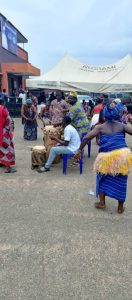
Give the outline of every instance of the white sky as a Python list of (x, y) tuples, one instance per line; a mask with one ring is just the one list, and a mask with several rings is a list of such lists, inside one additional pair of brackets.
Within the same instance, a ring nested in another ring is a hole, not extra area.
[(83, 62), (95, 64), (102, 64), (113, 63), (127, 54), (132, 52), (132, 19), (131, 15), (132, 7), (132, 0), (25, 0), (21, 1), (15, 0), (0, 0), (0, 5), (1, 13), (7, 17), (20, 31), (28, 40), (28, 44), (24, 48), (29, 51), (29, 61), (36, 66), (40, 68), (42, 74), (51, 69), (63, 56), (67, 52), (78, 59)]

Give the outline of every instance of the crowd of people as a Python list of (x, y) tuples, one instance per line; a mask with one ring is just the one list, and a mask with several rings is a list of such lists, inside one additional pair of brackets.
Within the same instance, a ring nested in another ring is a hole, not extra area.
[[(82, 104), (77, 98), (77, 93), (74, 91), (70, 92), (65, 98), (61, 91), (56, 91), (56, 96), (49, 100), (46, 104), (42, 102), (40, 111), (38, 113), (38, 102), (36, 97), (29, 94), (26, 100), (23, 96), (21, 116), (24, 129), (24, 140), (33, 141), (37, 140), (37, 135), (38, 119), (42, 120), (43, 128), (47, 125), (51, 125), (55, 128), (60, 128), (63, 132), (63, 137), (57, 137), (51, 134), (50, 139), (55, 141), (55, 145), (50, 149), (47, 161), (42, 163), (37, 172), (43, 173), (49, 171), (57, 155), (70, 154), (74, 154), (74, 160), (78, 163), (84, 147), (90, 140), (96, 137), (99, 148), (99, 154), (95, 161), (94, 168), (97, 174), (96, 187), (97, 196), (100, 200), (96, 204), (96, 208), (103, 209), (106, 207), (105, 198), (107, 196), (118, 200), (118, 213), (123, 213), (124, 209), (124, 202), (126, 198), (126, 191), (128, 174), (132, 166), (132, 155), (131, 151), (127, 146), (125, 140), (125, 133), (132, 135), (132, 114), (128, 112), (126, 107), (122, 104), (120, 99), (109, 100), (105, 101), (103, 97), (99, 97), (95, 106), (92, 101), (87, 106), (84, 100)], [(13, 125), (7, 109), (4, 104), (4, 97), (0, 95), (0, 162), (1, 166), (6, 166), (6, 173), (14, 173), (16, 170), (11, 166), (15, 165), (15, 155), (13, 139)]]

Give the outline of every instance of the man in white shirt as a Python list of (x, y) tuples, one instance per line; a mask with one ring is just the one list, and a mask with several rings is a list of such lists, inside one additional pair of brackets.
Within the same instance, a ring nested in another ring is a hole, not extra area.
[(22, 90), (19, 94), (19, 98), (22, 99), (22, 105), (25, 105), (26, 103), (26, 93)]
[(69, 116), (65, 116), (63, 120), (64, 134), (64, 140), (59, 139), (54, 136), (50, 136), (51, 139), (57, 141), (59, 145), (56, 146), (51, 148), (50, 150), (49, 157), (44, 167), (43, 165), (38, 171), (39, 173), (50, 171), (50, 168), (53, 162), (57, 155), (64, 154), (75, 154), (79, 148), (80, 146), (80, 139), (79, 135), (77, 131), (71, 124), (71, 120)]

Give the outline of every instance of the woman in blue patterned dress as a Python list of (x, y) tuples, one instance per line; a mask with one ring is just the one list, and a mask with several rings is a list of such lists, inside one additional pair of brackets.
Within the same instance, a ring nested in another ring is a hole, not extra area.
[(98, 125), (88, 134), (84, 138), (80, 146), (80, 150), (78, 152), (75, 156), (75, 158), (79, 158), (80, 153), (88, 142), (88, 141), (97, 136), (99, 136), (100, 141), (99, 144), (99, 153), (95, 161), (94, 165), (94, 169), (97, 173), (96, 184), (96, 194), (100, 201), (95, 204), (96, 208), (103, 209), (106, 207), (105, 201), (105, 197), (108, 196), (117, 200), (118, 204), (117, 212), (121, 214), (124, 210), (124, 203), (126, 198), (127, 184), (128, 174), (132, 166), (132, 154), (125, 141), (125, 132), (132, 136), (132, 127), (119, 122), (120, 118), (120, 114), (122, 110), (123, 105), (118, 103), (115, 107), (113, 104), (107, 104), (104, 109), (104, 116), (105, 120), (104, 124)]
[(36, 109), (32, 103), (32, 101), (30, 98), (26, 100), (26, 104), (23, 106), (22, 111), (22, 117), (24, 120), (24, 139), (28, 140), (33, 141), (37, 139), (37, 123), (36, 119), (37, 117), (37, 113)]

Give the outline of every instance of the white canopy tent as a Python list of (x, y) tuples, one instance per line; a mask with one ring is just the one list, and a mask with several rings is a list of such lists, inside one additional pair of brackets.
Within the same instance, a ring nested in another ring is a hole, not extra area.
[(64, 57), (53, 69), (42, 76), (32, 79), (27, 79), (26, 84), (27, 88), (32, 88), (60, 89), (66, 91), (75, 90), (77, 91), (101, 93), (107, 93), (132, 92), (132, 56), (128, 55), (116, 63), (108, 65), (92, 65), (84, 64), (69, 55), (65, 55)]

